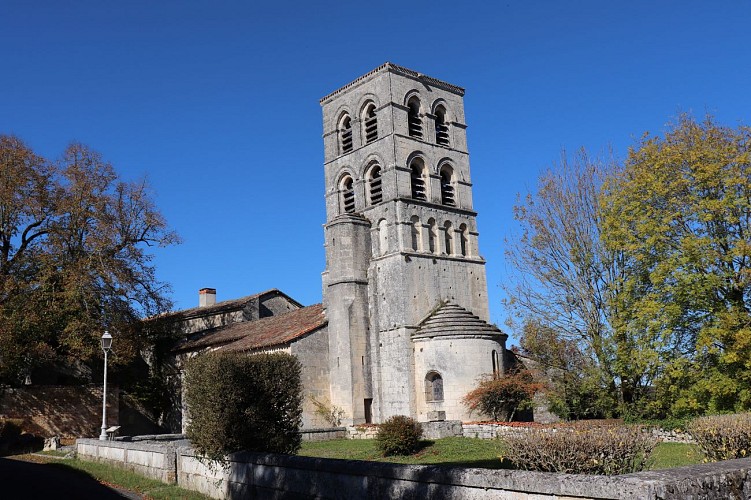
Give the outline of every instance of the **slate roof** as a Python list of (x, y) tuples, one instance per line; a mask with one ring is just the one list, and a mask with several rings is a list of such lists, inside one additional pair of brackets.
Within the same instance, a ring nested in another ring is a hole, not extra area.
[(265, 291), (252, 295), (230, 300), (222, 301), (210, 306), (199, 306), (187, 309), (166, 313), (157, 317), (160, 319), (173, 319), (177, 320), (220, 313), (240, 309), (248, 303), (255, 299), (258, 299), (266, 295), (280, 295), (285, 297), (302, 308), (302, 305), (284, 293), (277, 289), (270, 289)]
[(412, 334), (412, 338), (427, 338), (445, 336), (475, 336), (479, 335), (486, 336), (497, 336), (507, 338), (507, 334), (504, 333), (494, 325), (491, 325), (461, 306), (450, 302), (444, 302), (421, 322), (416, 331)]
[(327, 322), (322, 303), (310, 306), (284, 313), (284, 314), (251, 321), (240, 322), (221, 327), (196, 339), (184, 341), (175, 346), (172, 352), (180, 352), (215, 348), (222, 351), (244, 351), (283, 345), (325, 326)]

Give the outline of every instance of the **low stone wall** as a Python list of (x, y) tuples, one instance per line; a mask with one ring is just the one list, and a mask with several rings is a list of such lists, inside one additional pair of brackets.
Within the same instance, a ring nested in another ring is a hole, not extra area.
[(171, 484), (176, 483), (176, 448), (165, 444), (121, 441), (100, 441), (96, 439), (77, 439), (76, 444), (77, 457), (84, 460), (108, 462), (133, 471), (145, 476)]
[(342, 439), (346, 437), (347, 431), (346, 427), (338, 427), (334, 428), (314, 429), (301, 429), (302, 441), (318, 441), (338, 439)]
[(529, 427), (514, 427), (506, 425), (493, 423), (464, 423), (462, 426), (462, 436), (464, 437), (484, 439), (494, 439), (500, 436), (514, 435), (528, 432)]
[(346, 439), (375, 439), (378, 430), (378, 426), (373, 424), (365, 424), (367, 425), (347, 426), (346, 429)]
[[(614, 476), (595, 476), (432, 466), (419, 466), (253, 453), (238, 453), (230, 456), (226, 467), (200, 460), (190, 448), (172, 448), (166, 445), (146, 445), (135, 442), (102, 442), (95, 440), (78, 440), (79, 456), (84, 459), (93, 457), (136, 470), (134, 463), (157, 470), (149, 477), (163, 476), (165, 482), (176, 481), (181, 487), (201, 492), (214, 498), (329, 498), (333, 499), (366, 498), (414, 498), (481, 500), (495, 498), (527, 500), (562, 499), (611, 499), (670, 500), (697, 498), (708, 500), (751, 498), (751, 458), (665, 470)], [(144, 466), (145, 455), (130, 452), (153, 452), (151, 466)], [(172, 476), (163, 472), (162, 466), (173, 463)], [(161, 463), (157, 457), (161, 453), (164, 459)], [(130, 457), (144, 457), (136, 461)], [(152, 447), (161, 448), (157, 453)]]

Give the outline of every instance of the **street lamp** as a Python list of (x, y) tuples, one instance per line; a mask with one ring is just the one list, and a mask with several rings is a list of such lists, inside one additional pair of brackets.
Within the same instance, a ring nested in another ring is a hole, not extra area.
[(101, 338), (101, 346), (104, 352), (104, 375), (103, 396), (102, 419), (101, 435), (100, 433), (99, 440), (103, 441), (107, 440), (106, 423), (106, 407), (107, 385), (107, 360), (108, 352), (112, 345), (112, 337), (107, 330), (105, 331)]

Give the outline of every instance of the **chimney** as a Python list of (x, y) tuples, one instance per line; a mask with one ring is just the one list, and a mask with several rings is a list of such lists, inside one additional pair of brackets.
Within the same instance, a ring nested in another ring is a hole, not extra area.
[(199, 307), (204, 307), (211, 306), (216, 304), (216, 289), (212, 288), (203, 288), (199, 290)]

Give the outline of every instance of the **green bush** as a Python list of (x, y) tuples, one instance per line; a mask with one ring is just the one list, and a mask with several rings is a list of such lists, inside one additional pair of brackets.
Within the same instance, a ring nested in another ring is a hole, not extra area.
[(302, 394), (300, 376), (300, 364), (294, 356), (282, 353), (253, 355), (230, 353), (209, 353), (189, 360), (186, 366), (186, 399), (190, 421), (187, 432), (188, 437), (197, 451), (210, 459), (223, 460), (225, 454), (243, 450), (295, 454), (301, 445)]
[(641, 427), (616, 425), (604, 426), (589, 426), (584, 424), (546, 429), (530, 429), (525, 432), (505, 437), (505, 458), (509, 460), (519, 469), (547, 472), (614, 475), (641, 471), (647, 467), (650, 455), (657, 443), (657, 439), (642, 431)]
[(751, 456), (751, 413), (720, 415), (700, 417), (690, 422), (687, 427), (689, 434), (695, 439), (709, 461), (716, 461), (740, 458)]
[(391, 417), (379, 426), (376, 438), (376, 444), (378, 449), (384, 456), (399, 455), (410, 455), (417, 451), (422, 434), (422, 427), (413, 419), (409, 417), (401, 415), (397, 415)]

